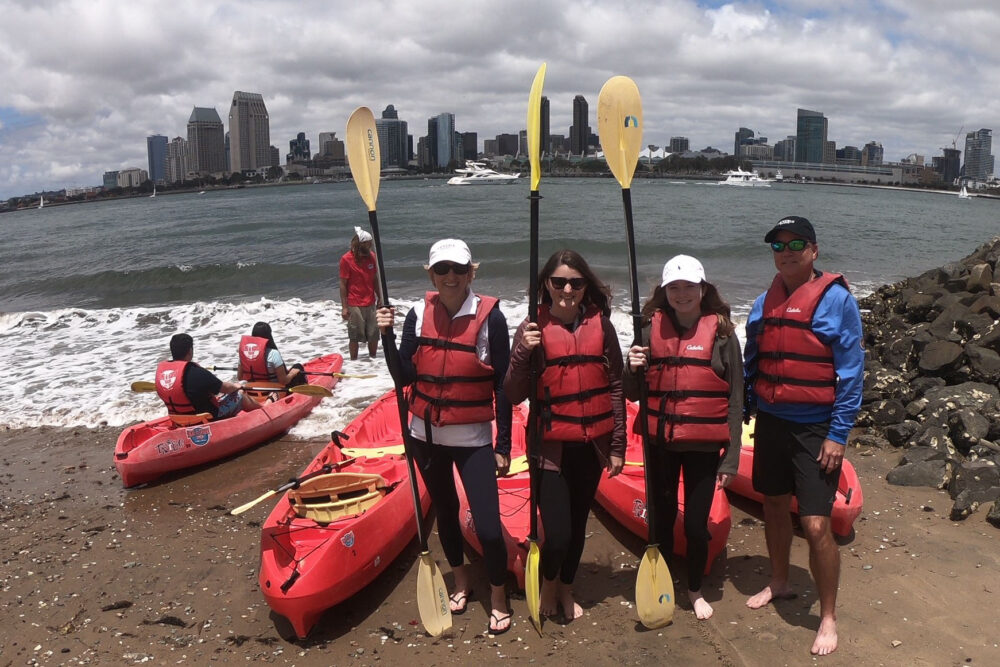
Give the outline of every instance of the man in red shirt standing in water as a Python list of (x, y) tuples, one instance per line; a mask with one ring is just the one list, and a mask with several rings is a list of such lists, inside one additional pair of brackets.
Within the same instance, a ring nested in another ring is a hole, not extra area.
[(381, 301), (381, 291), (377, 273), (377, 264), (375, 255), (372, 249), (373, 241), (372, 235), (360, 227), (355, 227), (355, 235), (351, 238), (351, 249), (340, 258), (339, 269), (340, 298), (342, 305), (342, 318), (347, 322), (350, 358), (356, 360), (359, 354), (359, 343), (363, 340), (367, 342), (370, 357), (374, 358), (377, 352), (379, 332), (376, 322), (376, 313), (377, 303)]

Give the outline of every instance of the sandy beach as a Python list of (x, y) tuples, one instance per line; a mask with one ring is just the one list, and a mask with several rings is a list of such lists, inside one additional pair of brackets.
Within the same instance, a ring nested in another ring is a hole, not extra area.
[[(883, 475), (895, 465), (900, 452), (851, 448), (848, 453), (864, 484), (865, 506), (852, 539), (841, 540), (842, 572), (838, 610), (841, 647), (831, 656), (816, 659), (808, 653), (818, 622), (818, 602), (808, 574), (806, 542), (797, 537), (792, 551), (792, 582), (800, 596), (753, 612), (743, 602), (766, 583), (768, 570), (760, 506), (737, 498), (733, 502), (733, 527), (725, 555), (714, 563), (703, 592), (716, 610), (712, 620), (696, 621), (682, 589), (673, 625), (650, 632), (639, 626), (633, 603), (635, 571), (643, 544), (595, 507), (576, 591), (586, 615), (570, 624), (547, 620), (542, 638), (530, 627), (522, 594), (511, 594), (515, 625), (504, 636), (487, 636), (486, 577), (479, 571), (468, 613), (456, 617), (453, 631), (433, 640), (420, 630), (414, 597), (418, 552), (414, 543), (379, 580), (350, 600), (327, 612), (306, 641), (294, 641), (287, 623), (271, 614), (257, 587), (259, 527), (273, 500), (237, 518), (226, 511), (297, 475), (323, 443), (289, 439), (275, 441), (226, 461), (135, 490), (123, 490), (111, 460), (118, 429), (45, 429), (5, 430), (0, 454), (2, 587), (0, 599), (0, 665), (243, 664), (253, 661), (279, 665), (494, 664), (501, 662), (602, 665), (671, 663), (705, 665), (986, 665), (1000, 662), (994, 610), (1000, 599), (998, 533), (979, 511), (961, 524), (948, 520), (950, 498), (940, 490), (888, 486)], [(444, 562), (431, 522), (431, 550)], [(686, 582), (682, 562), (673, 574)]]

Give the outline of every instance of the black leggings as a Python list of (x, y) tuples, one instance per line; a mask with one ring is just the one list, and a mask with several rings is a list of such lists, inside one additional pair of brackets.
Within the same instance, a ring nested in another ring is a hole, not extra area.
[(541, 551), (541, 567), (544, 578), (551, 581), (559, 576), (561, 582), (568, 585), (573, 583), (583, 553), (587, 520), (600, 478), (601, 466), (592, 443), (563, 443), (561, 471), (540, 470), (538, 505), (544, 533), (544, 541)]
[(482, 545), (488, 577), (492, 586), (503, 586), (506, 580), (507, 558), (506, 546), (502, 535), (496, 477), (496, 461), (492, 445), (465, 447), (444, 446), (413, 439), (413, 455), (432, 500), (436, 512), (439, 535), (445, 555), (452, 569), (464, 563), (463, 539), (459, 521), (459, 504), (452, 467), (457, 467), (467, 496), (478, 539)]
[(678, 508), (678, 488), (680, 473), (683, 468), (684, 482), (684, 532), (687, 540), (688, 588), (691, 592), (700, 590), (708, 556), (708, 544), (710, 537), (708, 529), (708, 520), (714, 495), (720, 455), (716, 452), (676, 452), (667, 450), (661, 443), (649, 446), (651, 486), (662, 491), (653, 497), (657, 525), (655, 538), (660, 547), (660, 553), (670, 560), (673, 553), (674, 529)]

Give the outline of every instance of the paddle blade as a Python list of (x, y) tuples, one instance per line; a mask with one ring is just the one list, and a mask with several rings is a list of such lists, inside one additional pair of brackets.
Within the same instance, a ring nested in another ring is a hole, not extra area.
[(508, 477), (528, 471), (529, 467), (527, 456), (523, 455), (511, 460), (507, 475)]
[(417, 583), (417, 602), (420, 619), (425, 629), (431, 636), (436, 637), (452, 627), (452, 621), (448, 593), (440, 570), (429, 552), (425, 551), (420, 554)]
[(302, 394), (310, 396), (330, 397), (333, 395), (331, 391), (325, 387), (318, 385), (303, 384), (287, 388), (290, 393)]
[(379, 187), (380, 169), (380, 149), (373, 113), (366, 107), (360, 107), (352, 113), (347, 123), (346, 138), (349, 166), (357, 188), (369, 211), (375, 211)]
[(373, 448), (342, 448), (340, 452), (346, 456), (353, 457), (363, 456), (369, 458), (379, 458), (388, 455), (403, 455), (405, 452), (404, 445), (398, 445)]
[(143, 381), (137, 381), (130, 384), (131, 391), (140, 393), (155, 392), (156, 390), (155, 384), (153, 382)]
[(529, 96), (527, 115), (527, 133), (528, 149), (531, 173), (531, 190), (537, 192), (541, 174), (540, 164), (541, 148), (541, 102), (543, 83), (546, 70), (546, 62), (539, 67), (533, 81)]
[(525, 571), (525, 591), (529, 614), (531, 621), (538, 633), (542, 635), (542, 628), (540, 612), (540, 551), (537, 541), (531, 540), (529, 544), (529, 548)]
[(253, 500), (230, 511), (230, 514), (235, 516), (244, 513), (258, 504), (277, 494), (277, 490), (270, 490)]
[(637, 86), (630, 78), (623, 76), (614, 76), (606, 82), (599, 93), (597, 115), (599, 136), (607, 164), (623, 189), (629, 188), (642, 146), (642, 106)]
[(646, 628), (653, 629), (663, 627), (671, 623), (675, 605), (673, 586), (671, 575), (665, 561), (656, 546), (649, 545), (646, 549), (640, 564), (636, 581), (635, 599), (640, 621)]

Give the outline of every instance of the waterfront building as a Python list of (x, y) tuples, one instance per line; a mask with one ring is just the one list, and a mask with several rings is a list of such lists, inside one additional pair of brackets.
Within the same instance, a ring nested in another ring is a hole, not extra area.
[(438, 169), (447, 168), (455, 153), (455, 114), (445, 112), (428, 119), (428, 149), (430, 153), (431, 166)]
[(520, 130), (518, 137), (518, 150), (517, 154), (523, 158), (528, 157), (528, 151), (527, 130)]
[(466, 132), (461, 134), (462, 140), (462, 160), (476, 160), (478, 157), (478, 134), (475, 132)]
[(408, 137), (408, 127), (407, 122), (398, 119), (398, 112), (391, 103), (383, 110), (381, 118), (375, 120), (380, 147), (381, 170), (390, 167), (399, 167), (405, 169), (409, 162)]
[(994, 157), (991, 153), (992, 136), (992, 130), (986, 128), (967, 133), (965, 148), (965, 163), (963, 169), (965, 180), (984, 183), (990, 180), (993, 174), (994, 164)]
[(941, 180), (946, 184), (950, 185), (955, 183), (959, 177), (961, 165), (961, 152), (955, 148), (942, 148), (943, 155), (939, 157), (936, 156), (932, 158), (934, 169), (940, 176)]
[(417, 145), (417, 160), (418, 166), (422, 169), (428, 169), (433, 168), (432, 158), (430, 148), (430, 135), (423, 137), (419, 137)]
[[(904, 182), (904, 164), (885, 164), (877, 166), (865, 166), (777, 161), (762, 161), (752, 160), (751, 165), (763, 176), (773, 177), (780, 169), (785, 180), (797, 180), (801, 178), (848, 183), (861, 183), (891, 185), (898, 185)], [(914, 173), (923, 167), (913, 166)]]
[(748, 128), (740, 127), (735, 134), (734, 141), (734, 148), (733, 155), (739, 157), (741, 156), (741, 146), (753, 139), (755, 132)]
[(864, 166), (875, 167), (883, 164), (884, 158), (883, 146), (879, 143), (873, 141), (868, 143), (862, 148), (861, 165)]
[(280, 167), (280, 151), (277, 147), (272, 145), (270, 148), (270, 163), (269, 163), (271, 167)]
[(670, 153), (684, 153), (690, 149), (689, 139), (686, 137), (680, 136), (670, 137), (669, 150)]
[(828, 121), (821, 112), (798, 108), (797, 113), (796, 147), (795, 162), (818, 163), (823, 163), (827, 139)]
[(549, 134), (549, 140), (550, 154), (553, 155), (560, 153), (565, 153), (568, 151), (567, 142), (565, 135), (557, 134)]
[(748, 143), (740, 146), (740, 159), (761, 160), (773, 160), (774, 156), (774, 148), (766, 143), (766, 137), (763, 143)]
[(224, 132), (223, 124), (215, 108), (204, 108), (194, 107), (187, 125), (188, 141), (188, 164), (189, 172), (198, 175), (209, 175), (217, 173), (222, 173), (225, 169), (225, 155)]
[(836, 142), (832, 141), (824, 141), (823, 160), (821, 161), (825, 164), (835, 164), (837, 151)]
[(570, 129), (570, 152), (575, 155), (585, 155), (591, 135), (591, 129), (589, 125), (589, 109), (588, 104), (583, 95), (576, 95), (573, 101), (573, 123)]
[(546, 96), (542, 96), (540, 103), (540, 135), (539, 140), (540, 152), (542, 156), (552, 153), (550, 126), (550, 104), (549, 100)]
[(152, 135), (147, 137), (147, 151), (148, 171), (150, 178), (155, 183), (164, 183), (167, 175), (167, 150), (168, 140), (166, 136), (158, 135)]
[(117, 170), (113, 170), (104, 172), (102, 180), (104, 189), (111, 189), (117, 187), (118, 172)]
[(138, 187), (149, 180), (148, 172), (139, 168), (129, 168), (122, 170), (117, 173), (117, 186), (124, 188)]
[(773, 150), (774, 160), (793, 162), (795, 161), (795, 156), (797, 139), (795, 135), (789, 135), (784, 139), (776, 142)]
[(234, 172), (248, 171), (270, 166), (270, 147), (269, 116), (261, 94), (235, 91), (233, 97), (229, 114), (229, 141), (230, 169)]
[(498, 139), (484, 139), (484, 155), (489, 156), (497, 156), (497, 149)]
[(286, 156), (286, 164), (290, 164), (296, 162), (308, 162), (311, 158), (310, 143), (303, 131), (297, 134), (296, 138), (289, 141), (289, 152)]
[(507, 155), (512, 156), (516, 154), (518, 149), (518, 139), (517, 135), (504, 133), (496, 136), (496, 155)]
[(188, 172), (188, 143), (183, 137), (177, 136), (167, 145), (167, 161), (166, 178), (168, 183), (174, 183), (181, 182), (185, 179)]
[(836, 164), (855, 165), (860, 165), (862, 153), (861, 150), (853, 146), (846, 146), (842, 149), (836, 149)]

